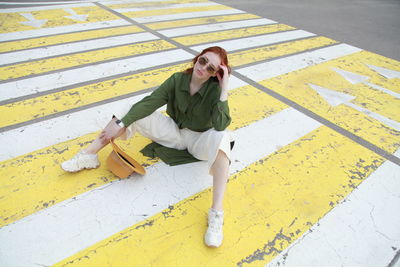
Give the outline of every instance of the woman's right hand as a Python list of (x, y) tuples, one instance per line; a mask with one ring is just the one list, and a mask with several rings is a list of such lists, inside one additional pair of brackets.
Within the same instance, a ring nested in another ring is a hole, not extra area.
[(124, 133), (126, 129), (127, 128), (121, 127), (116, 123), (117, 118), (113, 118), (107, 125), (101, 133), (100, 135), (100, 139), (103, 145), (104, 144), (108, 144), (112, 138), (113, 139), (114, 139), (118, 137)]

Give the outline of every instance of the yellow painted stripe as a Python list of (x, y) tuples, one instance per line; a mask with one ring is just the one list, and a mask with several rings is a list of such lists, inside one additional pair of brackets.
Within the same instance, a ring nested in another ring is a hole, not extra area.
[[(57, 113), (63, 111), (97, 102), (102, 100), (132, 92), (132, 88), (137, 91), (157, 86), (171, 74), (176, 71), (184, 70), (184, 64), (176, 67), (168, 68), (161, 72), (152, 72), (136, 75), (133, 80), (129, 75), (125, 82), (125, 78), (120, 78), (68, 90), (13, 103), (0, 106), (0, 112), (6, 115), (0, 119), (0, 127), (11, 125)], [(276, 56), (281, 56), (290, 53), (298, 52), (324, 45), (330, 44), (335, 41), (322, 37), (316, 37), (290, 43), (286, 43), (258, 49), (234, 53), (229, 56), (230, 64), (235, 67), (255, 61), (264, 60)], [(159, 77), (160, 73), (164, 73), (163, 77)], [(29, 107), (28, 113), (25, 107)], [(96, 91), (95, 96), (91, 93)]]
[(136, 26), (127, 26), (121, 27), (95, 30), (73, 33), (62, 34), (58, 35), (45, 37), (36, 38), (25, 40), (12, 41), (1, 43), (0, 48), (0, 52), (8, 52), (17, 50), (34, 48), (46, 46), (66, 43), (70, 42), (88, 40), (95, 38), (109, 37), (119, 35), (131, 33), (142, 32), (143, 30)]
[(314, 37), (301, 40), (288, 42), (280, 44), (267, 46), (238, 52), (229, 54), (229, 63), (233, 66), (237, 66), (252, 63), (259, 61), (265, 60), (280, 56), (287, 55), (300, 52), (311, 49), (325, 46), (330, 45), (337, 43), (337, 42), (331, 39), (324, 37)]
[(259, 18), (261, 17), (251, 14), (238, 14), (236, 15), (227, 15), (201, 18), (187, 19), (172, 21), (160, 22), (145, 24), (148, 27), (154, 30), (157, 30), (171, 28), (198, 25), (216, 23), (223, 22), (241, 20), (245, 20)]
[[(119, 17), (99, 7), (95, 6), (88, 7), (75, 7), (71, 9), (77, 14), (82, 15), (87, 14), (88, 16), (87, 21), (79, 21), (64, 17), (65, 16), (71, 16), (71, 14), (67, 12), (62, 9), (57, 9), (47, 10), (28, 12), (21, 12), (24, 13), (31, 13), (36, 20), (48, 20), (41, 28), (55, 27), (83, 23), (88, 23), (101, 21), (116, 20), (120, 19)], [(0, 21), (2, 22), (0, 26), (0, 33), (14, 32), (17, 31), (33, 30), (38, 28), (22, 24), (21, 22), (29, 21), (24, 17), (16, 12), (14, 13), (4, 13), (0, 14)]]
[(258, 35), (269, 33), (289, 30), (293, 30), (294, 28), (290, 26), (282, 24), (276, 24), (272, 25), (267, 25), (263, 26), (251, 27), (239, 29), (235, 29), (223, 31), (207, 33), (189, 36), (173, 38), (173, 40), (178, 42), (184, 45), (193, 45), (208, 42), (225, 40), (229, 39), (245, 37), (249, 36)]
[(206, 215), (211, 202), (212, 194), (211, 189), (205, 190), (172, 206), (160, 213), (142, 222), (132, 226), (62, 261), (54, 266), (103, 266), (107, 264), (114, 266), (121, 266), (129, 262), (130, 266), (245, 266), (263, 266), (303, 234), (347, 195), (380, 165), (385, 160), (367, 149), (326, 127), (323, 126), (267, 157), (258, 161), (239, 173), (230, 177), (225, 202), (224, 243), (219, 249), (211, 249), (204, 246), (203, 236), (206, 229)]
[(183, 70), (189, 66), (188, 63), (173, 66), (123, 77), (96, 83), (55, 93), (26, 100), (12, 103), (0, 106), (0, 114), (2, 114), (0, 121), (0, 128), (6, 126), (57, 113), (63, 111), (83, 106), (100, 101), (111, 98), (146, 89), (160, 85), (166, 79), (175, 72)]
[(395, 79), (389, 80), (369, 69), (365, 64), (371, 64), (396, 70), (400, 70), (400, 63), (365, 51), (348, 56), (343, 57), (320, 64), (286, 74), (267, 80), (260, 82), (263, 85), (294, 101), (304, 107), (378, 146), (379, 147), (391, 153), (400, 148), (400, 132), (388, 127), (382, 125), (382, 123), (344, 104), (333, 107), (308, 85), (309, 83), (324, 87), (331, 90), (355, 96), (357, 98), (352, 103), (392, 119), (400, 122), (400, 100), (390, 95), (361, 84), (354, 85), (347, 81), (341, 76), (331, 69), (333, 67), (359, 74), (372, 77), (372, 82), (378, 83), (382, 86), (400, 86), (400, 79)]
[[(92, 133), (73, 140), (65, 142), (18, 157), (0, 163), (0, 208), (0, 227), (13, 222), (40, 210), (107, 183), (116, 179), (106, 168), (104, 164), (99, 168), (89, 171), (84, 171), (74, 174), (65, 173), (58, 165), (65, 160), (68, 159), (94, 139), (97, 133)], [(228, 129), (234, 130), (240, 128), (285, 109), (287, 106), (250, 85), (230, 91), (229, 96), (231, 114), (233, 121)], [(120, 140), (119, 144), (141, 164), (148, 166), (155, 162), (144, 157), (139, 151), (150, 141), (140, 136), (135, 136), (132, 141), (124, 142)], [(106, 156), (110, 153), (110, 148), (106, 148), (99, 153), (100, 162), (105, 162)]]
[[(400, 93), (400, 78), (396, 78), (388, 79), (382, 76), (365, 65), (361, 65), (356, 62), (360, 62), (385, 68), (400, 72), (400, 61), (394, 60), (380, 55), (365, 51), (364, 51), (354, 56), (356, 61), (355, 64), (350, 64), (348, 71), (355, 72), (360, 72), (359, 74), (367, 76), (371, 78), (369, 81), (370, 82), (390, 90), (394, 92)], [(400, 121), (399, 118), (400, 113), (399, 111), (393, 119)]]
[(218, 10), (233, 9), (229, 7), (222, 5), (213, 5), (211, 6), (192, 7), (180, 8), (162, 9), (139, 11), (129, 12), (125, 12), (123, 13), (124, 15), (132, 18), (139, 17), (155, 16), (160, 15), (166, 15), (192, 12), (209, 11), (214, 10)]
[(150, 2), (136, 2), (119, 4), (115, 4), (107, 5), (108, 7), (113, 9), (126, 8), (135, 8), (154, 7), (158, 8), (157, 7), (170, 5), (174, 4), (191, 3), (210, 2), (207, 0), (174, 0), (170, 1)]
[(145, 53), (165, 50), (175, 48), (175, 46), (164, 40), (158, 40), (156, 41), (138, 43), (110, 48), (102, 49), (93, 51), (77, 53), (72, 55), (62, 56), (46, 59), (0, 67), (0, 74), (1, 72), (0, 80), (5, 80), (27, 76), (29, 75), (40, 74), (52, 71), (93, 63), (104, 61), (110, 59), (115, 59), (129, 56), (138, 55)]

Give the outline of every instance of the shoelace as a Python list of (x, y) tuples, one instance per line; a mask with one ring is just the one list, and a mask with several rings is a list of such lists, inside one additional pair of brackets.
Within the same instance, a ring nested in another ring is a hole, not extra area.
[(210, 219), (209, 227), (210, 227), (212, 231), (217, 232), (219, 232), (222, 228), (222, 217), (218, 215), (214, 215), (216, 216), (212, 216)]

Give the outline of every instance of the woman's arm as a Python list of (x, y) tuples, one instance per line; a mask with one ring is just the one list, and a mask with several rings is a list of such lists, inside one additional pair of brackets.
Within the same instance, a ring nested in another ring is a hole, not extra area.
[(102, 132), (100, 137), (103, 144), (108, 143), (111, 138), (115, 138), (120, 135), (125, 129), (127, 127), (134, 122), (151, 114), (160, 107), (164, 105), (168, 102), (169, 94), (171, 90), (175, 85), (174, 75), (172, 75), (157, 89), (150, 95), (145, 97), (140, 101), (133, 105), (129, 111), (121, 120), (125, 127), (122, 127), (115, 123), (116, 119), (113, 119), (106, 127)]
[(228, 97), (229, 76), (228, 68), (224, 65), (221, 64), (219, 68), (223, 70), (223, 74), (222, 78), (219, 72), (216, 73), (221, 89), (220, 101), (227, 101)]
[(224, 65), (220, 65), (220, 67), (224, 73), (222, 77), (218, 71), (217, 76), (221, 90), (220, 98), (213, 108), (212, 115), (213, 126), (217, 131), (221, 131), (225, 130), (227, 126), (231, 123), (231, 118), (229, 113), (228, 98), (229, 75), (228, 68)]

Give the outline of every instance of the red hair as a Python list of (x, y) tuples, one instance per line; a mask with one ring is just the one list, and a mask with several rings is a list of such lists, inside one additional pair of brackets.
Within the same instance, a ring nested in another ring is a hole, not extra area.
[[(214, 47), (209, 47), (205, 49), (198, 55), (192, 60), (193, 65), (197, 62), (198, 58), (204, 54), (208, 52), (212, 52), (216, 54), (220, 57), (221, 61), (221, 64), (227, 66), (229, 75), (231, 72), (231, 68), (229, 65), (228, 61), (227, 52), (222, 48), (218, 46), (212, 46)], [(192, 67), (187, 69), (184, 72), (186, 73), (190, 73), (190, 75), (193, 71), (193, 66)]]

